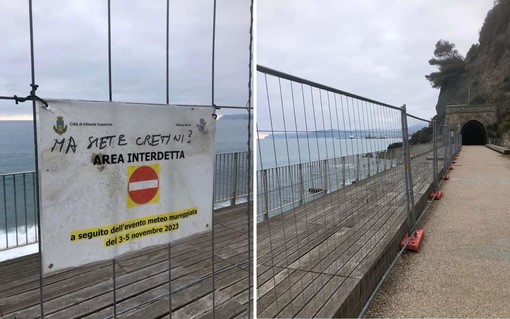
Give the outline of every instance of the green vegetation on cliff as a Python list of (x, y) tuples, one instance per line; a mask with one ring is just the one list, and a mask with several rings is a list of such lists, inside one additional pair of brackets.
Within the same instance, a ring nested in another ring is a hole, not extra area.
[(444, 122), (447, 104), (470, 104), (475, 105), (493, 104), (497, 106), (497, 114), (498, 120), (496, 124), (488, 128), (489, 134), (502, 140), (502, 144), (510, 144), (510, 11), (510, 0), (496, 0), (494, 6), (488, 13), (479, 34), (479, 43), (473, 44), (464, 58), (455, 48), (454, 44), (445, 40), (437, 41), (433, 57), (428, 63), (437, 66), (438, 70), (426, 76), (434, 88), (440, 89), (436, 110), (438, 122)]
[(439, 40), (436, 44), (434, 52), (435, 57), (429, 60), (429, 64), (432, 65), (438, 66), (439, 70), (438, 72), (434, 72), (424, 77), (431, 82), (432, 87), (437, 88), (443, 87), (448, 85), (448, 82), (456, 80), (464, 71), (465, 63), (463, 56), (455, 49), (455, 44), (449, 42), (444, 40)]

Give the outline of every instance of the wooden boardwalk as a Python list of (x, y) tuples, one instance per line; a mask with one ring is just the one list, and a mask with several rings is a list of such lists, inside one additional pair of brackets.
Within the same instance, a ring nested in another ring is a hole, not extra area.
[[(215, 318), (249, 318), (250, 290), (251, 281), (249, 257), (250, 235), (248, 220), (248, 205), (244, 204), (220, 210), (215, 212), (215, 274), (214, 279), (216, 302)], [(157, 318), (168, 317), (169, 311), (169, 272), (168, 246), (156, 246), (116, 259), (116, 293), (118, 318)], [(112, 261), (107, 261), (63, 271), (44, 278), (44, 304), (45, 318), (113, 318), (113, 286)], [(213, 289), (211, 232), (205, 232), (184, 239), (171, 245), (171, 288), (172, 318), (212, 318), (212, 293)], [(40, 317), (39, 292), (39, 254), (34, 254), (0, 263), (0, 318), (36, 318)]]
[[(403, 167), (400, 165), (289, 211), (258, 224), (257, 257), (258, 316), (262, 318), (283, 317), (299, 317), (303, 318), (318, 317), (350, 317), (357, 316), (371, 292), (399, 249), (399, 243), (406, 229), (405, 181)], [(426, 203), (432, 180), (432, 161), (427, 160), (425, 154), (412, 160), (413, 178), (413, 187), (417, 211), (421, 211)]]

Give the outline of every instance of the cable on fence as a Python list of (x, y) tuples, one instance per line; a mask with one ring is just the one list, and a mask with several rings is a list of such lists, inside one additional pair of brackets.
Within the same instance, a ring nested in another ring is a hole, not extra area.
[(35, 94), (36, 88), (37, 90), (38, 85), (33, 85), (33, 88), (29, 95), (25, 97), (18, 97), (17, 95), (11, 96), (0, 96), (0, 100), (11, 100), (15, 101), (16, 104), (21, 103), (28, 101), (38, 101), (43, 104), (46, 109), (50, 109), (49, 103)]

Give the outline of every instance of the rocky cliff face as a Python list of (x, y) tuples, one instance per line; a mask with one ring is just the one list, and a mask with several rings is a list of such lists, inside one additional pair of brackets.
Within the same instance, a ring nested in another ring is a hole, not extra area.
[(464, 70), (461, 74), (441, 86), (436, 109), (439, 118), (442, 122), (445, 116), (446, 104), (480, 104), (493, 103), (497, 105), (498, 111), (498, 124), (494, 127), (488, 128), (490, 136), (502, 138), (506, 135), (509, 145), (508, 133), (510, 129), (510, 0), (500, 0), (488, 14), (480, 32), (479, 43), (474, 45), (466, 55)]

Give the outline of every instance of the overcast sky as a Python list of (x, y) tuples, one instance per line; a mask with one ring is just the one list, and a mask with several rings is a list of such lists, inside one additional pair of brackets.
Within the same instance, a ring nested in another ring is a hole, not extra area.
[[(336, 0), (258, 0), (257, 24), (258, 58), (257, 63), (277, 70), (396, 106), (407, 104), (408, 111), (417, 116), (429, 119), (434, 115), (439, 90), (432, 88), (424, 76), (436, 69), (427, 63), (433, 55), (435, 44), (439, 39), (449, 40), (455, 44), (461, 54), (465, 55), (471, 45), (478, 42), (479, 31), (486, 15), (493, 5), (493, 0), (358, 0), (354, 1)], [(259, 123), (267, 121), (267, 113), (262, 110), (261, 97), (259, 93)], [(263, 83), (258, 79), (259, 92)]]
[[(37, 94), (43, 98), (56, 98), (97, 100), (108, 101), (107, 26), (107, 0), (39, 0), (34, 2), (36, 83), (40, 86)], [(112, 46), (113, 100), (134, 102), (165, 103), (165, 70), (166, 0), (112, 0)], [(170, 0), (170, 103), (211, 105), (211, 59), (213, 0)], [(217, 5), (216, 71), (216, 105), (226, 105), (245, 106), (248, 98), (248, 81), (250, 0), (218, 0)], [(27, 96), (30, 90), (30, 62), (28, 16), (28, 1), (14, 1), (0, 0), (0, 36), (2, 43), (0, 54), (0, 96)], [(16, 105), (12, 102), (0, 101), (0, 119), (31, 119), (31, 103)]]
[[(476, 40), (487, 11), (493, 6), (493, 0), (466, 1), (462, 0), (356, 0), (259, 0), (257, 7), (257, 63), (298, 76), (387, 103), (396, 105), (407, 104), (410, 112), (421, 117), (432, 118), (439, 90), (432, 88), (423, 76), (435, 70), (426, 62), (432, 57), (435, 43), (440, 39), (452, 41), (463, 55)], [(38, 93), (41, 97), (102, 100), (108, 100), (107, 65), (107, 0), (34, 0), (36, 81), (40, 86)], [(113, 99), (119, 101), (165, 103), (165, 1), (112, 0)], [(171, 0), (171, 41), (170, 45), (171, 85), (171, 103), (210, 104), (211, 63), (212, 0)], [(245, 106), (247, 99), (249, 24), (249, 0), (218, 0), (218, 15), (216, 81), (216, 104)], [(4, 40), (0, 54), (0, 95), (26, 95), (29, 91), (30, 76), (27, 1), (0, 1), (0, 36)], [(29, 103), (18, 105), (2, 101), (0, 105), (0, 119), (26, 117), (31, 113)]]

